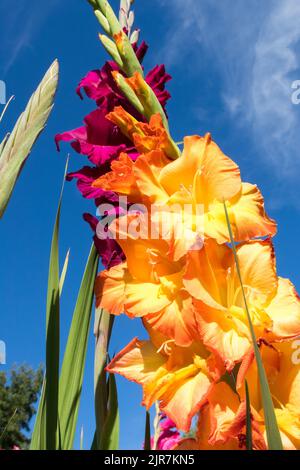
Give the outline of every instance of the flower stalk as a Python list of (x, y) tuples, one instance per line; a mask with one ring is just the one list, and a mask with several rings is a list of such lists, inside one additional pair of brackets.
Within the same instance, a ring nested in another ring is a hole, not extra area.
[[(88, 0), (94, 10), (95, 15), (107, 36), (103, 35), (99, 35), (101, 42), (105, 49), (127, 77), (132, 78), (137, 85), (132, 87), (136, 98), (126, 85), (121, 73), (116, 74), (114, 78), (117, 84), (124, 95), (137, 110), (149, 121), (154, 114), (160, 114), (166, 129), (169, 133), (168, 119), (157, 97), (150, 86), (145, 82), (143, 69), (137, 57), (129, 37), (123, 29), (127, 28), (126, 22), (132, 25), (132, 15), (129, 20), (130, 12), (129, 13), (130, 2), (126, 1), (126, 8), (124, 13), (124, 2), (121, 2), (121, 24), (116, 16), (112, 8), (107, 0)], [(181, 153), (179, 148), (170, 136), (176, 158), (180, 157)], [(135, 38), (138, 39), (135, 33)]]

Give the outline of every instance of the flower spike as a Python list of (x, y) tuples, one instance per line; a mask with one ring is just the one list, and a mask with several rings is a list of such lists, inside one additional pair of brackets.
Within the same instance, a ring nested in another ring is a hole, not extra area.
[[(124, 79), (120, 73), (115, 74), (114, 79), (121, 90), (135, 108), (139, 112), (149, 121), (152, 115), (159, 113), (161, 115), (165, 128), (169, 132), (168, 120), (164, 111), (157, 97), (151, 88), (145, 81), (143, 69), (137, 57), (129, 37), (124, 30), (124, 22), (126, 17), (130, 24), (133, 20), (129, 20), (129, 9), (132, 2), (121, 2), (121, 11), (126, 11), (120, 15), (121, 17), (121, 23), (120, 23), (107, 0), (88, 0), (93, 7), (96, 16), (103, 29), (110, 38), (104, 35), (100, 35), (100, 39), (105, 48), (114, 60), (129, 79), (128, 83), (136, 95), (136, 99), (134, 99), (132, 93), (129, 92), (129, 88), (125, 86)], [(181, 154), (180, 150), (170, 137), (173, 143), (175, 158), (179, 158)], [(136, 31), (133, 33), (136, 38)], [(126, 8), (123, 7), (126, 3)]]
[(122, 39), (121, 42), (123, 47), (119, 50), (123, 63), (122, 69), (127, 76), (131, 76), (135, 72), (137, 71), (143, 75), (143, 71), (128, 37), (123, 30), (121, 25), (109, 3), (105, 0), (88, 0), (91, 5), (93, 6), (96, 17), (106, 33), (109, 35), (112, 40), (115, 40), (116, 36), (121, 35)]

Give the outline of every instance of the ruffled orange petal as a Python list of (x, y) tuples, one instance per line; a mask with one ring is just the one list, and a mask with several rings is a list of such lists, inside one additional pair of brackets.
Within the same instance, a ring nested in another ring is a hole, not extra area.
[(113, 112), (109, 113), (106, 118), (118, 126), (121, 130), (123, 134), (133, 142), (139, 153), (145, 154), (154, 150), (159, 150), (171, 158), (177, 158), (173, 142), (172, 142), (168, 133), (163, 124), (162, 118), (160, 114), (155, 114), (151, 116), (149, 123), (146, 123), (138, 121), (120, 106), (114, 108)]
[(121, 247), (126, 256), (128, 269), (134, 279), (143, 282), (154, 282), (158, 283), (159, 277), (165, 275), (173, 273), (181, 269), (181, 265), (176, 263), (172, 263), (172, 259), (168, 257), (169, 247), (168, 242), (160, 237), (152, 237), (152, 233), (151, 222), (146, 214), (130, 214), (114, 221), (109, 227), (110, 231)]
[[(219, 348), (223, 355), (227, 349), (228, 358), (236, 357), (239, 349), (245, 353), (244, 349), (249, 339), (249, 328), (242, 291), (234, 260), (233, 254), (227, 246), (214, 247), (211, 242), (198, 252), (193, 252), (188, 255), (187, 271), (183, 281), (186, 288), (194, 298), (200, 301), (197, 305), (199, 316), (199, 329), (209, 342), (213, 341), (216, 346), (216, 338), (220, 339), (222, 343)], [(264, 327), (270, 327), (271, 321), (262, 308), (266, 303), (276, 292), (277, 282), (272, 244), (268, 241), (257, 241), (238, 246), (237, 251), (243, 283), (247, 298), (249, 308), (254, 318), (254, 322), (262, 331)]]
[(126, 283), (125, 292), (125, 298), (124, 307), (127, 314), (131, 317), (146, 317), (161, 311), (165, 311), (171, 303), (171, 302), (166, 295), (161, 295), (161, 288), (160, 284), (137, 282), (132, 282)]
[(131, 202), (138, 201), (142, 198), (139, 190), (136, 184), (135, 177), (133, 171), (134, 164), (133, 162), (126, 153), (121, 153), (119, 157), (111, 163), (111, 171), (97, 179), (93, 182), (92, 186), (96, 188), (102, 188), (103, 190), (116, 192), (117, 194), (128, 196)]
[(265, 211), (263, 197), (257, 186), (247, 183), (243, 183), (242, 188), (241, 197), (236, 202), (232, 201), (231, 209), (232, 219), (232, 224), (235, 236), (235, 240), (240, 242), (249, 240), (253, 238), (268, 236), (274, 236), (277, 231), (277, 225), (275, 221), (268, 217)]
[(213, 240), (206, 240), (201, 250), (194, 250), (189, 252), (187, 258), (186, 271), (184, 275), (183, 282), (185, 287), (188, 291), (195, 299), (200, 300), (210, 307), (221, 311), (226, 310), (225, 306), (227, 297), (226, 293), (227, 289), (227, 273), (228, 265), (231, 261), (232, 253), (228, 247), (219, 245)]
[(285, 438), (283, 442), (284, 450), (300, 450), (300, 410), (293, 409), (291, 406), (286, 408), (276, 409), (275, 411), (276, 417), (281, 433)]
[[(274, 346), (265, 341), (261, 341), (260, 348), (261, 355), (270, 387), (271, 395), (273, 399), (276, 417), (282, 439), (284, 450), (300, 449), (300, 364), (293, 363), (293, 342), (284, 342), (278, 343)], [(242, 365), (237, 376), (237, 389), (242, 400), (245, 400), (245, 388), (244, 381), (247, 380), (251, 403), (255, 413), (260, 412), (261, 417), (256, 420), (263, 425), (263, 414), (258, 372), (256, 362), (250, 353), (246, 374)]]
[[(233, 439), (237, 439), (238, 442), (245, 435), (246, 417), (246, 406), (245, 402), (240, 402), (238, 397), (226, 383), (220, 381), (212, 390), (208, 398), (211, 420), (211, 434), (209, 438), (209, 443), (213, 445), (216, 444), (225, 443)], [(254, 449), (266, 450), (266, 444), (259, 424), (260, 418), (253, 408), (252, 411), (252, 429)], [(241, 445), (245, 444), (245, 442), (240, 441)]]
[[(245, 357), (238, 372), (236, 383), (236, 388), (242, 398), (245, 399), (245, 379), (248, 382), (251, 399), (251, 403), (258, 412), (262, 407), (261, 398), (257, 368), (253, 347), (252, 346), (248, 353)], [(280, 352), (273, 346), (261, 340), (260, 345), (260, 352), (268, 379), (271, 385), (278, 375), (280, 368)]]
[(125, 136), (133, 142), (133, 135), (136, 133), (142, 133), (139, 121), (136, 119), (121, 106), (116, 106), (114, 110), (106, 115), (106, 119), (107, 119), (117, 125)]
[[(277, 226), (275, 222), (267, 216), (264, 207), (264, 201), (262, 196), (257, 187), (248, 183), (242, 183), (241, 192), (231, 200), (226, 200), (227, 209), (234, 238), (236, 242), (243, 242), (254, 238), (266, 236), (274, 236), (277, 230)], [(210, 237), (216, 239), (218, 243), (225, 243), (230, 240), (223, 202), (216, 201), (209, 206), (209, 210), (205, 214), (205, 219), (204, 223), (205, 233)]]
[(209, 205), (217, 201), (230, 200), (240, 192), (241, 188), (241, 179), (239, 167), (231, 159), (225, 155), (215, 143), (211, 139), (207, 139), (207, 143), (200, 167), (195, 175), (195, 178), (193, 182), (193, 193), (195, 200), (198, 204), (204, 204), (205, 208), (209, 210)]
[[(119, 157), (111, 163), (111, 171), (98, 178), (93, 182), (92, 187), (101, 188), (107, 191), (113, 191), (121, 195), (127, 196), (131, 202), (142, 203), (145, 199), (146, 193), (143, 192), (143, 185), (141, 184), (137, 185), (138, 177), (147, 179), (147, 174), (142, 173), (147, 169), (150, 174), (159, 175), (160, 171), (169, 161), (161, 150), (153, 150), (145, 155), (141, 155), (134, 163), (132, 160), (126, 153), (121, 153)], [(143, 170), (140, 172), (139, 168)]]
[(107, 271), (102, 271), (98, 276), (95, 284), (96, 306), (98, 308), (103, 308), (109, 311), (111, 314), (118, 315), (124, 312), (125, 292), (126, 283), (128, 279), (127, 263), (123, 263), (116, 266)]
[(142, 385), (152, 380), (156, 375), (159, 369), (164, 366), (166, 359), (162, 354), (158, 353), (156, 347), (149, 341), (140, 341), (135, 337), (126, 347), (117, 354), (107, 367), (107, 371), (111, 373), (116, 373), (128, 379), (128, 380), (136, 382)]
[(211, 424), (210, 419), (210, 410), (208, 405), (204, 405), (199, 414), (197, 432), (197, 436), (193, 439), (185, 439), (181, 440), (173, 450), (181, 451), (188, 450), (203, 450), (208, 451), (231, 450), (242, 450), (237, 439), (232, 439), (225, 443), (213, 444), (213, 445), (209, 443), (210, 431)]
[(171, 196), (183, 187), (191, 191), (193, 185), (194, 177), (199, 168), (201, 168), (204, 154), (210, 138), (209, 134), (204, 138), (196, 136), (185, 137), (184, 142), (184, 149), (181, 157), (167, 165), (162, 171), (159, 178), (159, 182), (166, 192)]
[(197, 450), (201, 450), (201, 448), (200, 448), (197, 440), (196, 439), (186, 438), (184, 439), (183, 439), (171, 450), (178, 451), (182, 451)]
[(266, 311), (273, 323), (271, 335), (274, 339), (291, 339), (300, 336), (300, 299), (292, 283), (287, 279), (279, 278), (277, 293), (266, 309)]
[[(208, 348), (221, 356), (226, 363), (229, 370), (237, 362), (241, 361), (250, 348), (251, 340), (243, 296), (232, 250), (225, 245), (219, 245), (213, 240), (207, 240), (201, 250), (188, 252), (186, 270), (183, 279), (183, 283), (186, 289), (195, 300), (197, 329), (200, 338)], [(277, 288), (277, 279), (273, 247), (269, 240), (263, 241), (254, 241), (238, 246), (237, 251), (241, 274), (249, 308), (252, 316), (254, 325), (259, 329), (258, 333), (263, 334), (265, 328), (271, 328), (272, 322), (264, 308), (275, 295)]]
[(211, 431), (209, 439), (209, 443), (212, 445), (216, 443), (225, 442), (229, 438), (228, 431), (235, 418), (240, 405), (239, 398), (225, 382), (221, 382), (215, 385), (208, 398), (210, 410), (211, 426)]
[(211, 443), (211, 410), (209, 404), (203, 408), (200, 413), (199, 417), (197, 434), (197, 438), (199, 445), (199, 449), (204, 450), (243, 450), (239, 445), (238, 439), (229, 439), (225, 442), (218, 442)]
[(278, 400), (276, 404), (280, 403), (284, 406), (290, 406), (293, 410), (298, 410), (298, 414), (300, 415), (300, 360), (299, 362), (297, 351), (300, 347), (300, 342), (296, 341), (287, 341), (276, 343), (275, 347), (278, 351), (279, 361), (276, 372), (272, 374), (270, 382), (270, 387), (272, 395)]
[(209, 133), (204, 138), (197, 136), (186, 137), (184, 140), (184, 149), (181, 157), (164, 168), (159, 178), (160, 183), (170, 196), (179, 191), (183, 187), (193, 192), (196, 203), (207, 206), (217, 200), (230, 199), (240, 191), (241, 187), (241, 182), (240, 173), (238, 167), (231, 159), (224, 155), (220, 149), (212, 140)]
[(159, 114), (155, 114), (151, 116), (149, 124), (144, 123), (140, 123), (140, 132), (133, 134), (133, 138), (134, 144), (138, 151), (143, 154), (147, 154), (148, 152), (160, 150), (167, 156), (174, 159), (178, 157), (174, 145), (170, 139), (170, 137), (163, 124), (162, 118)]
[(240, 362), (248, 352), (251, 345), (251, 339), (249, 329), (245, 323), (239, 320), (235, 319), (227, 312), (220, 310), (209, 308), (203, 302), (195, 300), (194, 303), (197, 313), (195, 316), (197, 324), (197, 330), (199, 337), (208, 349), (212, 351), (222, 359), (228, 371), (232, 370), (236, 363)]
[(174, 340), (175, 344), (182, 347), (189, 346), (196, 339), (197, 335), (195, 315), (195, 310), (193, 306), (192, 299), (183, 292), (176, 299), (161, 311), (152, 315), (147, 316), (147, 321), (152, 328), (165, 336)]
[[(260, 307), (266, 305), (275, 294), (277, 289), (277, 279), (274, 250), (272, 242), (269, 239), (264, 241), (254, 241), (238, 246), (237, 251), (242, 279), (248, 302), (250, 306)], [(240, 281), (237, 274), (235, 265), (233, 259), (232, 270), (234, 273), (234, 286), (235, 292), (240, 291)], [(240, 296), (240, 306), (244, 307), (244, 303)]]
[(174, 395), (171, 390), (162, 397), (161, 409), (176, 423), (176, 427), (180, 430), (186, 432), (190, 431), (191, 422), (193, 417), (205, 403), (210, 391), (214, 385), (208, 375), (200, 371), (188, 380), (182, 381), (178, 387), (177, 391)]
[[(139, 157), (135, 163), (134, 172), (137, 186), (138, 186), (141, 193), (144, 197), (146, 196), (148, 200), (151, 204), (166, 203), (168, 199), (168, 194), (160, 183), (159, 180), (159, 176), (161, 169), (165, 166), (164, 163), (166, 164), (164, 154), (160, 151), (153, 151), (151, 160), (148, 155)], [(152, 166), (150, 161), (155, 157), (161, 160), (158, 164)], [(160, 168), (160, 171), (159, 171), (155, 168)]]
[(139, 341), (135, 339), (114, 358), (106, 369), (110, 372), (118, 373), (131, 380), (143, 385), (144, 394), (143, 403), (148, 409), (156, 400), (160, 400), (160, 407), (175, 423), (177, 428), (186, 432), (190, 429), (191, 420), (205, 402), (207, 396), (215, 380), (220, 379), (220, 373), (213, 359), (209, 360), (207, 351), (205, 357), (196, 355), (195, 351), (203, 355), (203, 347), (197, 345), (189, 350), (171, 346), (169, 352), (163, 343), (158, 351), (150, 341)]

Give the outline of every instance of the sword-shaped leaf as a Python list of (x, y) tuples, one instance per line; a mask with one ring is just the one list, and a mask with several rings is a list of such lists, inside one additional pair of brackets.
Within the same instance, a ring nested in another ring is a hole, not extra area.
[(72, 450), (75, 436), (81, 394), (88, 341), (90, 329), (92, 307), (93, 303), (94, 286), (98, 265), (98, 254), (93, 243), (89, 256), (79, 292), (74, 312), (65, 353), (60, 377), (59, 392), (59, 417), (61, 436), (61, 444), (63, 450)]
[[(63, 280), (59, 273), (59, 231), (61, 206), (65, 179), (69, 162), (67, 160), (63, 181), (57, 212), (53, 231), (49, 264), (46, 315), (46, 371), (37, 415), (31, 443), (31, 450), (56, 450), (58, 415), (59, 368), (60, 344), (60, 285), (62, 289)], [(63, 268), (63, 278), (65, 275)]]
[(107, 415), (101, 435), (101, 442), (100, 446), (101, 450), (119, 450), (119, 428), (120, 424), (118, 404), (117, 390), (115, 376), (112, 374), (110, 374), (108, 380), (108, 396), (107, 411)]
[(1, 145), (0, 166), (0, 218), (2, 217), (7, 206), (17, 180), (24, 164), (31, 151), (34, 144), (45, 126), (52, 109), (58, 82), (59, 65), (56, 59), (47, 72), (39, 86), (31, 98), (25, 110), (20, 116), (11, 134), (5, 142), (5, 145)]

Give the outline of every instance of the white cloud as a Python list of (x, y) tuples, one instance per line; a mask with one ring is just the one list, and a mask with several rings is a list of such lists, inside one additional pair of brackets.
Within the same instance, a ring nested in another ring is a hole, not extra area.
[(300, 108), (292, 104), (291, 97), (292, 92), (291, 85), (293, 80), (291, 74), (299, 69), (300, 63), (299, 46), (297, 51), (297, 43), (300, 39), (300, 3), (296, 0), (285, 0), (285, 2), (276, 2), (275, 7), (265, 23), (257, 41), (255, 49), (255, 60), (253, 71), (251, 94), (251, 102), (252, 120), (255, 134), (261, 141), (266, 153), (282, 176), (293, 176), (300, 171), (299, 133), (300, 129)]
[[(173, 17), (172, 28), (167, 38), (167, 60), (170, 66), (174, 66), (187, 60), (187, 52), (193, 50), (192, 65), (202, 71), (203, 55), (207, 64), (216, 70), (220, 78), (218, 85), (222, 99), (229, 113), (235, 121), (244, 127), (246, 133), (251, 136), (257, 152), (274, 175), (291, 179), (300, 175), (300, 149), (299, 145), (300, 127), (300, 106), (293, 105), (291, 101), (291, 83), (300, 76), (300, 0), (234, 0), (175, 0), (171, 2), (164, 0), (157, 0), (167, 7), (172, 4)], [(194, 41), (198, 42), (197, 49)]]

